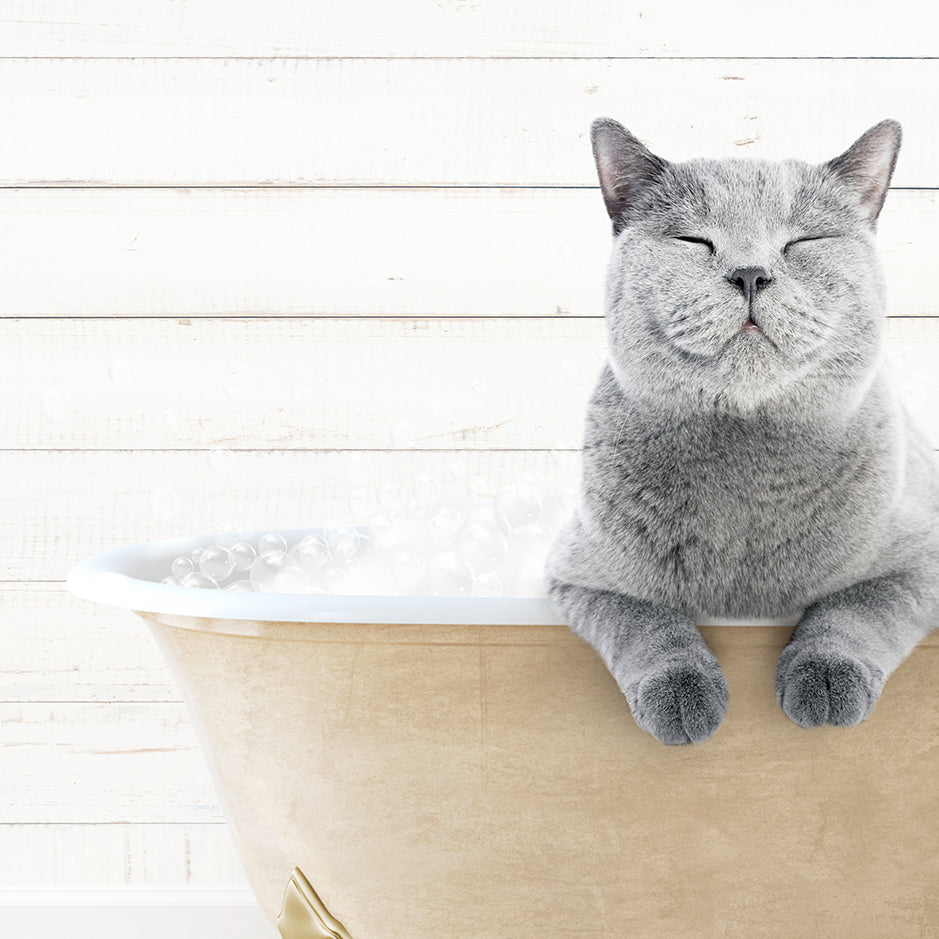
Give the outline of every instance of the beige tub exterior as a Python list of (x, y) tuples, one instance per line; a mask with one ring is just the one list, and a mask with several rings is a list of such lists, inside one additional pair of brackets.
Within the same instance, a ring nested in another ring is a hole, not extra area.
[(244, 864), (263, 909), (275, 919), (291, 872), (298, 866), (351, 939), (438, 939), (576, 937), (925, 937), (939, 934), (939, 636), (930, 637), (892, 677), (872, 717), (858, 728), (803, 730), (784, 717), (773, 697), (774, 664), (791, 630), (778, 627), (706, 627), (702, 630), (727, 672), (732, 702), (725, 722), (711, 741), (694, 747), (667, 748), (636, 728), (622, 695), (594, 652), (561, 626), (319, 624), (215, 619), (142, 611), (175, 673), (191, 712)]

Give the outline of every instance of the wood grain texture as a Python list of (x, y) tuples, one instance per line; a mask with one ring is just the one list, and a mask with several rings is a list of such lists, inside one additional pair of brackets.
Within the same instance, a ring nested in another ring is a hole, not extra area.
[[(412, 500), (414, 479), (424, 474), (440, 479), (444, 498), (466, 501), (468, 484), (475, 492), (492, 491), (524, 478), (543, 481), (544, 487), (555, 488), (577, 482), (578, 454), (567, 451), (396, 451), (355, 452), (246, 450), (213, 462), (211, 451), (56, 450), (52, 451), (6, 451), (0, 464), (0, 523), (8, 548), (0, 556), (0, 581), (63, 581), (74, 564), (91, 555), (122, 545), (215, 532), (228, 523), (255, 530), (318, 527), (338, 518), (361, 517), (379, 497), (378, 488), (383, 483), (400, 504)], [(382, 514), (390, 512), (388, 499), (377, 507)]]
[(0, 704), (0, 747), (3, 751), (4, 773), (0, 785), (0, 823), (53, 823), (220, 822), (223, 818), (184, 706), (180, 703), (34, 703)]
[(45, 0), (0, 8), (0, 188), (0, 203), (0, 519), (5, 547), (0, 550), (0, 744), (0, 884), (237, 885), (245, 882), (175, 687), (143, 624), (128, 612), (74, 599), (61, 582), (74, 562), (116, 545), (214, 530), (230, 520), (254, 528), (320, 524), (366, 503), (383, 481), (406, 489), (420, 472), (441, 477), (454, 498), (478, 475), (499, 485), (528, 474), (558, 485), (576, 480), (582, 407), (602, 348), (602, 280), (610, 238), (586, 139), (590, 120), (604, 113), (618, 118), (667, 158), (730, 155), (828, 159), (883, 116), (903, 121), (906, 143), (880, 231), (893, 313), (890, 354), (907, 399), (936, 438), (935, 325), (915, 318), (939, 313), (929, 279), (936, 242), (939, 133), (933, 99), (937, 61), (878, 57), (933, 55), (933, 37), (912, 0), (881, 10), (805, 0), (759, 11), (759, 29), (727, 27), (754, 19), (751, 1), (731, 0), (718, 17), (710, 7), (593, 0), (532, 5), (473, 0), (324, 0), (320, 2), (128, 4), (122, 0)]
[[(585, 405), (605, 359), (605, 324), (601, 318), (525, 318), (466, 319), (283, 318), (279, 319), (64, 319), (0, 320), (0, 345), (14, 352), (0, 376), (0, 391), (7, 404), (7, 416), (0, 429), (0, 449), (253, 449), (524, 450), (577, 449), (580, 445)], [(939, 446), (939, 391), (934, 380), (939, 347), (939, 317), (898, 317), (887, 320), (887, 356), (899, 389), (917, 420)]]
[[(326, 190), (289, 188), (236, 190), (116, 189), (0, 189), (0, 255), (3, 265), (0, 317), (31, 316), (384, 316), (596, 316), (602, 312), (602, 289), (610, 246), (609, 223), (598, 191), (534, 189), (438, 189)], [(897, 315), (928, 315), (939, 312), (935, 290), (927, 276), (939, 238), (939, 198), (936, 190), (896, 190), (890, 193), (880, 221), (878, 239), (887, 280), (890, 312)]]
[(182, 699), (161, 656), (144, 624), (127, 610), (85, 602), (69, 593), (62, 582), (26, 582), (2, 583), (3, 614), (0, 618), (0, 699), (1, 703), (104, 702), (178, 702)]
[(107, 822), (66, 824), (42, 823), (0, 824), (0, 883), (6, 886), (32, 886), (42, 884), (74, 886), (118, 887), (128, 885), (189, 885), (195, 887), (246, 885), (246, 878), (225, 824), (216, 821), (195, 823), (131, 823)]
[(906, 140), (893, 182), (896, 187), (939, 187), (939, 144), (932, 91), (939, 75), (939, 60), (731, 59), (655, 60), (331, 59), (68, 59), (54, 60), (0, 60), (0, 122), (6, 133), (0, 176), (1, 185), (115, 185), (596, 186), (588, 135), (591, 120), (603, 114), (619, 119), (661, 155), (676, 161), (702, 155), (831, 160), (874, 123), (891, 116), (903, 123)]
[(885, 56), (929, 56), (936, 52), (930, 30), (924, 26), (922, 5), (914, 0), (897, 0), (886, 15), (883, 7), (859, 4), (846, 16), (843, 6), (831, 0), (793, 0), (785, 5), (761, 7), (757, 19), (749, 0), (727, 0), (719, 10), (700, 4), (660, 5), (631, 0), (563, 0), (534, 7), (526, 3), (503, 4), (489, 0), (408, 0), (394, 5), (394, 15), (382, 0), (324, 0), (314, 5), (298, 0), (276, 0), (263, 5), (226, 3), (222, 0), (198, 0), (172, 5), (130, 4), (116, 0), (86, 0), (78, 6), (65, 0), (45, 0), (41, 3), (15, 5), (3, 13), (0, 54), (10, 56), (363, 56)]
[[(9, 411), (0, 434), (0, 446), (8, 448), (159, 449), (219, 448), (322, 449), (549, 449), (557, 445), (579, 448), (584, 405), (604, 360), (603, 320), (560, 317), (544, 319), (296, 319), (72, 319), (0, 320), (0, 343), (16, 351), (0, 380)], [(930, 320), (917, 320), (920, 342), (937, 333)]]

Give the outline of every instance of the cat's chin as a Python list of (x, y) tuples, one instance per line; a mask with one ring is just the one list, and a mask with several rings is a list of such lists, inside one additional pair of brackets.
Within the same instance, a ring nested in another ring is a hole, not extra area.
[(750, 410), (775, 397), (784, 385), (788, 384), (784, 360), (775, 344), (759, 327), (748, 328), (744, 327), (732, 338), (714, 363), (713, 390), (722, 398), (734, 403), (743, 410)]

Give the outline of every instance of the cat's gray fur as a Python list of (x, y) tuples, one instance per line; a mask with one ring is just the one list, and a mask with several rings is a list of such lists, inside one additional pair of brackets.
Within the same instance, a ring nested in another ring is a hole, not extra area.
[[(732, 159), (670, 163), (654, 155), (617, 122), (600, 118), (592, 127), (594, 154), (615, 237), (605, 293), (609, 357), (588, 406), (580, 504), (548, 556), (548, 594), (573, 630), (598, 650), (624, 693), (638, 724), (667, 744), (703, 741), (716, 731), (728, 704), (722, 668), (695, 626), (695, 617), (782, 617), (805, 612), (778, 663), (775, 692), (785, 714), (804, 727), (857, 724), (869, 715), (890, 673), (939, 622), (939, 480), (931, 449), (898, 402), (883, 365), (884, 286), (873, 238), (900, 144), (900, 126), (891, 120), (874, 126), (841, 156), (823, 165)], [(765, 275), (749, 281), (738, 272), (760, 268)]]

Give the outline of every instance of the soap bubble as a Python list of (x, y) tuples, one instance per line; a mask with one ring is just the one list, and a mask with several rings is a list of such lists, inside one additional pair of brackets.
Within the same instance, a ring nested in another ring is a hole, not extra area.
[(467, 565), (458, 558), (453, 551), (435, 554), (426, 564), (426, 582), (431, 595), (453, 597), (470, 595), (473, 588), (473, 576)]
[(231, 549), (237, 544), (245, 542), (250, 538), (251, 532), (231, 522), (223, 522), (217, 529), (215, 535), (215, 544)]
[(162, 579), (160, 583), (164, 584), (173, 585), (180, 585), (182, 582), (180, 578), (174, 575), (170, 575)]
[(293, 546), (288, 553), (289, 559), (309, 577), (327, 565), (332, 557), (330, 549), (324, 536), (319, 534), (310, 534)]
[(332, 594), (343, 594), (346, 580), (346, 573), (342, 568), (336, 567), (329, 567), (324, 571), (322, 579), (323, 586), (326, 592)]
[(495, 500), (495, 510), (498, 520), (507, 530), (511, 531), (517, 528), (536, 523), (540, 519), (542, 512), (542, 500), (536, 488), (528, 482), (521, 482), (512, 485), (500, 491)]
[(199, 560), (199, 567), (202, 572), (211, 576), (217, 581), (222, 581), (230, 576), (234, 567), (234, 561), (230, 550), (220, 545), (216, 544), (207, 548)]
[(225, 590), (235, 592), (255, 592), (255, 588), (250, 580), (238, 580), (231, 583), (224, 588)]
[(387, 572), (378, 557), (367, 554), (363, 557), (352, 557), (344, 560), (341, 565), (343, 577), (342, 592), (351, 595), (359, 595), (363, 594), (382, 595), (387, 593)]
[(456, 540), (456, 551), (458, 556), (476, 576), (491, 574), (500, 569), (506, 558), (508, 547), (505, 536), (496, 525), (485, 521), (476, 521), (468, 524), (458, 533)]
[(537, 563), (532, 559), (527, 559), (526, 561), (519, 563), (511, 573), (511, 582), (512, 586), (511, 595), (517, 597), (541, 597), (545, 595), (546, 590), (544, 578), (544, 567), (542, 563)]
[(376, 549), (383, 551), (389, 551), (399, 546), (402, 540), (400, 530), (388, 518), (379, 516), (372, 519), (372, 523), (369, 529), (369, 536)]
[(401, 486), (393, 482), (386, 481), (379, 484), (377, 491), (377, 503), (386, 514), (393, 515), (401, 510), (404, 504), (405, 499), (405, 495)]
[(285, 552), (276, 550), (270, 550), (259, 555), (253, 563), (250, 569), (250, 580), (256, 590), (272, 593), (275, 589), (275, 583), (278, 572), (284, 569), (287, 563), (287, 556)]
[(353, 518), (362, 519), (371, 518), (378, 510), (378, 501), (375, 495), (367, 489), (361, 488), (351, 490), (347, 499), (347, 506)]
[(182, 580), (182, 585), (186, 587), (192, 587), (214, 589), (218, 589), (218, 582), (211, 576), (199, 571), (195, 571), (185, 576)]
[(556, 537), (556, 531), (546, 524), (539, 523), (516, 529), (513, 533), (513, 541), (516, 547), (520, 547), (520, 553), (538, 559), (545, 558)]
[(543, 500), (541, 522), (554, 528), (559, 528), (570, 520), (574, 513), (579, 499), (579, 491), (577, 486), (567, 486), (562, 489), (556, 489), (547, 493)]
[[(530, 476), (500, 491), (496, 499), (477, 499), (456, 504), (438, 501), (443, 487), (437, 478), (426, 476), (415, 478), (406, 490), (393, 483), (386, 484), (385, 504), (393, 507), (401, 497), (408, 510), (393, 517), (372, 517), (368, 529), (357, 528), (350, 519), (340, 518), (289, 543), (283, 533), (274, 530), (257, 536), (230, 523), (220, 526), (214, 545), (194, 549), (174, 560), (163, 583), (250, 591), (386, 596), (411, 595), (498, 597), (544, 595), (543, 572), (545, 558), (556, 537), (555, 518), (576, 503), (577, 487), (543, 492)], [(476, 477), (467, 483), (467, 493), (495, 488), (485, 477)]]
[(270, 532), (261, 536), (258, 541), (257, 551), (259, 555), (271, 551), (287, 552), (287, 546), (285, 538), (280, 534), (276, 532)]
[(123, 358), (116, 358), (111, 360), (108, 367), (108, 376), (111, 383), (121, 386), (129, 386), (133, 383), (135, 376), (135, 368), (132, 362)]
[(234, 545), (229, 549), (232, 557), (234, 570), (240, 572), (244, 572), (249, 571), (257, 556), (257, 552), (254, 546), (247, 542), (242, 541)]
[(340, 559), (350, 557), (358, 551), (361, 540), (359, 533), (350, 521), (343, 519), (331, 521), (324, 529), (325, 539), (333, 556)]
[(446, 503), (435, 510), (430, 521), (430, 541), (436, 547), (444, 547), (452, 543), (463, 523), (463, 517), (457, 508)]
[(275, 574), (273, 582), (274, 592), (301, 593), (306, 592), (308, 585), (307, 577), (301, 569), (291, 563), (288, 558), (287, 563)]
[(555, 532), (546, 525), (539, 524), (520, 528), (509, 536), (509, 552), (503, 575), (506, 583), (511, 585), (509, 591), (512, 596), (528, 597), (543, 596), (545, 592), (544, 577), (544, 569), (545, 559), (555, 537)]
[(194, 571), (195, 565), (191, 558), (187, 556), (180, 556), (173, 561), (171, 567), (172, 574), (178, 578), (181, 579)]
[(473, 586), (472, 593), (474, 597), (481, 597), (500, 598), (504, 596), (504, 586), (502, 580), (495, 574), (489, 573), (480, 576), (475, 579)]
[(419, 556), (411, 551), (403, 550), (395, 553), (392, 558), (392, 575), (396, 584), (401, 588), (406, 590), (415, 587), (420, 581), (423, 575), (424, 565)]
[(414, 550), (423, 551), (429, 544), (431, 540), (431, 521), (423, 512), (419, 515), (408, 515), (398, 520), (395, 525), (396, 540), (395, 544), (404, 547), (408, 547)]

